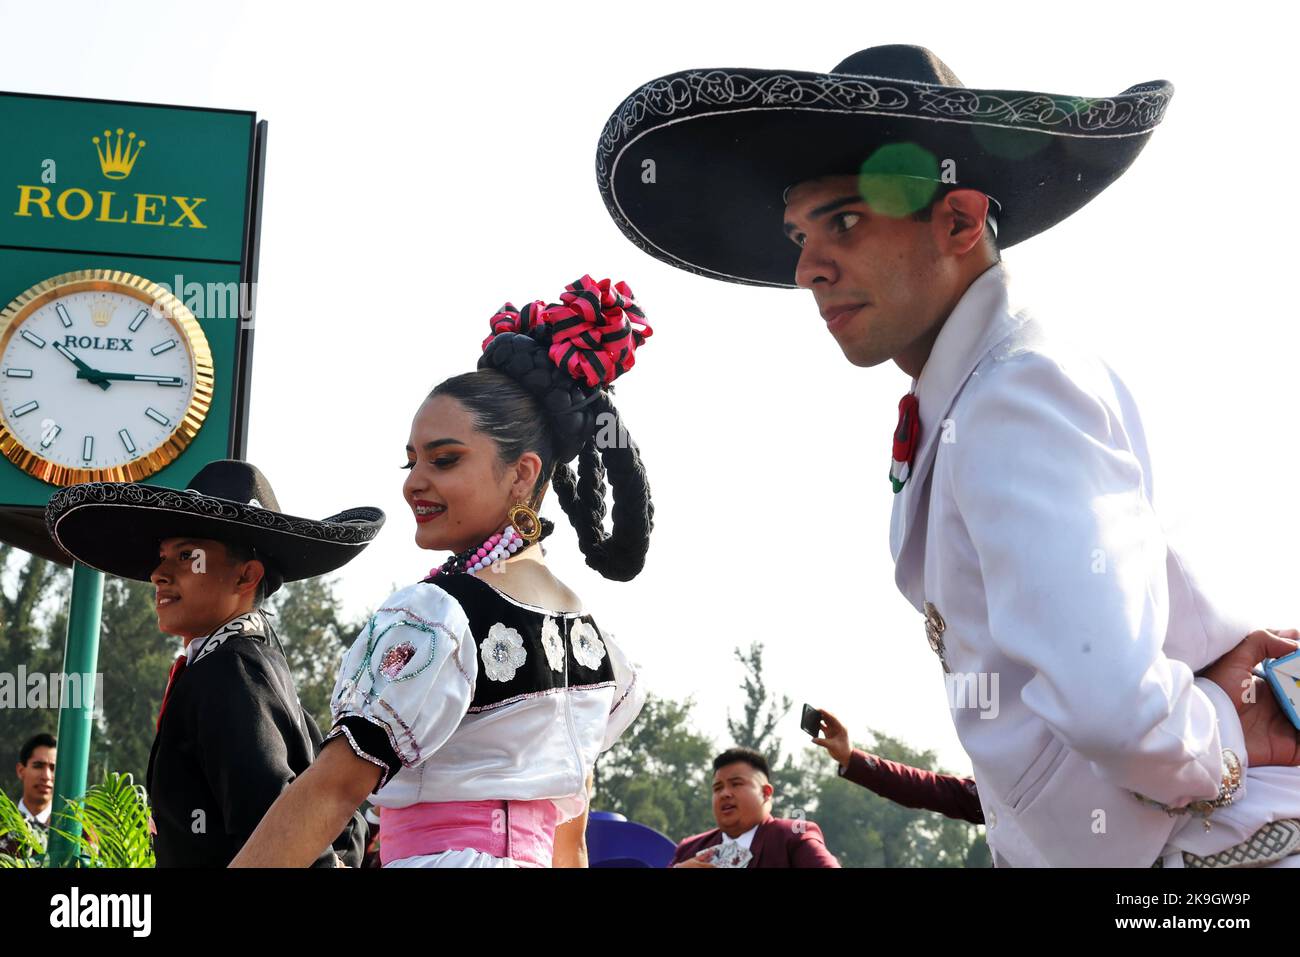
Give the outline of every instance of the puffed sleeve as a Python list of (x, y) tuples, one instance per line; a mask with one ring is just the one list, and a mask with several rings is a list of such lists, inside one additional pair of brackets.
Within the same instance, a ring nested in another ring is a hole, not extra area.
[(1224, 775), (1222, 748), (1241, 741), (1240, 725), (1225, 696), (1210, 695), (1184, 662), (1167, 657), (1163, 650), (1170, 615), (1166, 538), (1151, 506), (1144, 462), (1130, 445), (1126, 425), (1137, 429), (1135, 409), (1124, 419), (1079, 377), (1047, 354), (1029, 352), (998, 362), (973, 379), (969, 393), (953, 411), (958, 440), (948, 446), (948, 482), (978, 556), (991, 639), (1001, 652), (1033, 673), (1019, 697), (1106, 781), (1175, 807), (1217, 795)]
[(638, 667), (629, 660), (615, 641), (612, 633), (606, 632), (604, 636), (614, 673), (615, 691), (601, 748), (602, 752), (608, 750), (634, 721), (645, 703), (646, 689)]
[(367, 622), (344, 657), (331, 700), (333, 724), (327, 740), (342, 736), (357, 755), (382, 769), (376, 792), (402, 768), (415, 768), (437, 750), (458, 727), (472, 700), (477, 673), (475, 646), (464, 611), (450, 595), (435, 584), (422, 582), (402, 589), (389, 596)]

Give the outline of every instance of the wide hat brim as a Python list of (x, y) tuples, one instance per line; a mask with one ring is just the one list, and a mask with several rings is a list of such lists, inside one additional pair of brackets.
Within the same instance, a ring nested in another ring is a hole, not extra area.
[(783, 234), (784, 191), (792, 185), (821, 175), (855, 174), (886, 144), (912, 144), (946, 166), (948, 181), (986, 193), (996, 200), (999, 248), (1013, 246), (1056, 224), (1097, 196), (1132, 163), (1163, 116), (1174, 87), (1163, 80), (1140, 84), (1108, 98), (1082, 98), (1026, 91), (989, 90), (851, 74), (733, 69), (682, 71), (650, 81), (628, 96), (604, 125), (595, 162), (600, 191), (612, 218), (634, 244), (666, 263), (697, 274), (740, 283), (793, 288), (799, 248)]
[(158, 563), (158, 542), (169, 537), (203, 538), (251, 546), (276, 574), (267, 578), (295, 582), (329, 573), (349, 563), (376, 537), (386, 518), (380, 509), (367, 507), (349, 509), (321, 520), (308, 519), (196, 492), (134, 483), (85, 483), (64, 488), (52, 496), (46, 510), (46, 525), (55, 543), (83, 564), (120, 577), (147, 582)]

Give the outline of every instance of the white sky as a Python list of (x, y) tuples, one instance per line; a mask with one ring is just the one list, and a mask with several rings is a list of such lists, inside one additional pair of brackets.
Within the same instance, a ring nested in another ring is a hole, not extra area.
[[(891, 363), (865, 371), (847, 364), (805, 292), (748, 288), (695, 277), (652, 260), (624, 239), (604, 210), (594, 180), (594, 146), (607, 115), (641, 82), (682, 68), (747, 66), (823, 71), (864, 46), (907, 41), (934, 49), (967, 84), (1100, 97), (1160, 77), (1178, 89), (1163, 123), (1128, 173), (1076, 216), (1004, 256), (1022, 297), (1044, 321), (1098, 350), (1128, 383), (1142, 408), (1154, 464), (1157, 508), (1213, 593), (1268, 627), (1297, 627), (1296, 390), (1294, 160), (1300, 153), (1292, 96), (1295, 27), (1276, 4), (1231, 3), (1202, 18), (1188, 4), (872, 3), (625, 4), (169, 3), (0, 0), (0, 90), (257, 110), (270, 126), (249, 458), (268, 474), (286, 511), (316, 517), (368, 503), (390, 515), (381, 537), (341, 575), (340, 593), (350, 614), (360, 614), (446, 557), (418, 550), (400, 490), (408, 423), (422, 396), (445, 376), (473, 368), (489, 317), (503, 301), (552, 300), (582, 272), (629, 282), (655, 331), (618, 388), (618, 404), (646, 459), (657, 512), (648, 569), (631, 584), (606, 582), (583, 564), (566, 519), (550, 497), (543, 512), (559, 520), (551, 566), (642, 665), (652, 690), (676, 698), (694, 695), (700, 727), (722, 742), (725, 711), (740, 712), (734, 646), (765, 642), (770, 686), (796, 700), (782, 736), (797, 745), (800, 701), (837, 711), (860, 741), (870, 725), (936, 751), (945, 766), (968, 773), (921, 619), (896, 591), (888, 546), (887, 446), (908, 378)], [(733, 345), (722, 367), (706, 368), (693, 347), (713, 336)]]

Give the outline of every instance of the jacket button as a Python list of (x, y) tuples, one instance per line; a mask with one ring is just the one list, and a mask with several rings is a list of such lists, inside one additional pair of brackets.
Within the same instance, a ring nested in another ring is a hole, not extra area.
[(986, 829), (991, 830), (996, 826), (996, 814), (993, 810), (989, 810), (986, 816)]

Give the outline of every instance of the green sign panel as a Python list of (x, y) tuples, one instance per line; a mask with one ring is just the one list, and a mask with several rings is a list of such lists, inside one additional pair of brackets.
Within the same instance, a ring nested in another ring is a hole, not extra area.
[[(6, 517), (37, 514), (60, 484), (113, 476), (181, 488), (208, 460), (244, 456), (266, 123), (250, 112), (0, 93), (0, 294), (0, 373), (0, 508)], [(31, 548), (29, 540), (16, 540), (0, 518), (0, 537)]]

